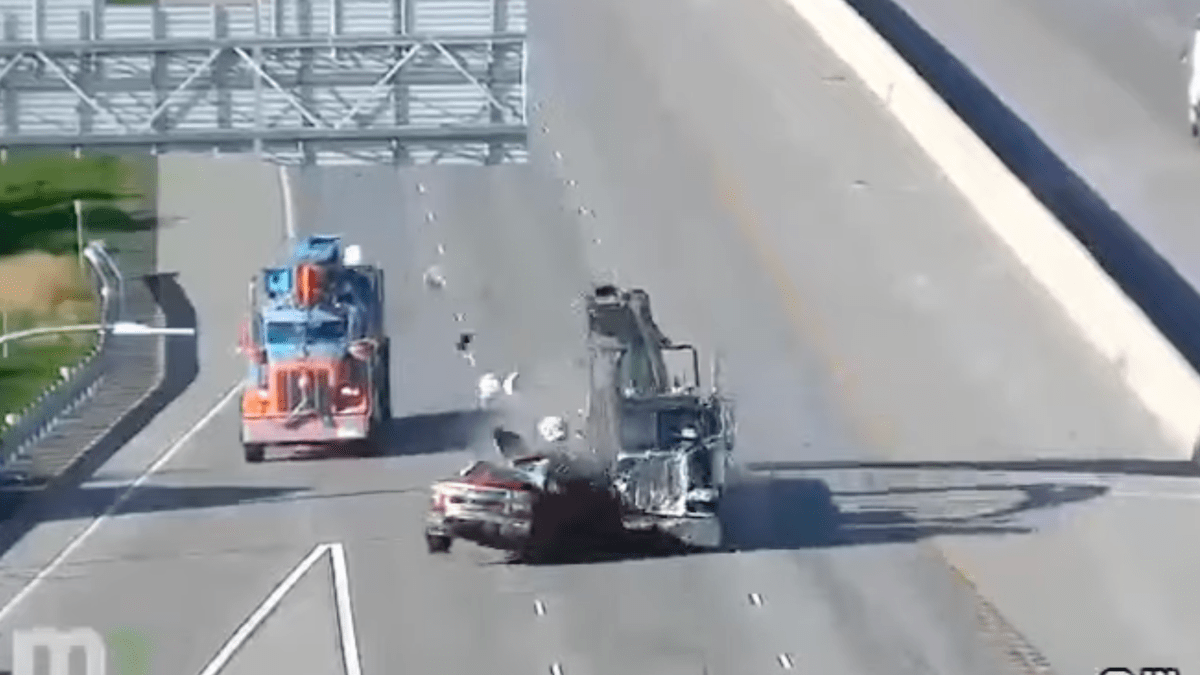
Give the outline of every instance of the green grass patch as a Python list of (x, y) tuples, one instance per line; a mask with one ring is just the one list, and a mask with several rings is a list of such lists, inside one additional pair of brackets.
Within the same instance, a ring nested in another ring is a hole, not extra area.
[(85, 156), (79, 159), (68, 153), (11, 155), (9, 161), (0, 165), (0, 256), (34, 250), (56, 253), (77, 251), (75, 201), (80, 200), (84, 207), (85, 239), (106, 233), (144, 230), (155, 226), (154, 220), (143, 214), (131, 213), (127, 206), (132, 201), (145, 202), (147, 195), (129, 187), (143, 182), (136, 159), (111, 156)]
[(7, 358), (0, 350), (0, 427), (4, 427), (3, 419), (7, 414), (19, 412), (35, 400), (49, 387), (61, 378), (60, 368), (73, 367), (91, 352), (95, 343), (95, 336), (89, 335), (62, 336), (54, 340), (15, 342), (9, 344)]
[[(155, 228), (153, 189), (140, 186), (153, 186), (153, 165), (135, 156), (86, 155), (78, 159), (69, 153), (11, 153), (0, 167), (0, 263), (7, 290), (0, 288), (0, 304), (6, 313), (8, 332), (34, 327), (97, 322), (98, 305), (86, 276), (76, 267), (70, 276), (62, 271), (63, 266), (35, 258), (42, 253), (58, 256), (79, 254), (75, 201), (82, 203), (84, 243), (93, 238), (105, 238), (107, 234), (141, 231)], [(6, 359), (0, 351), (0, 428), (5, 415), (23, 410), (61, 377), (60, 368), (74, 366), (94, 348), (95, 334), (72, 334), (10, 342)]]

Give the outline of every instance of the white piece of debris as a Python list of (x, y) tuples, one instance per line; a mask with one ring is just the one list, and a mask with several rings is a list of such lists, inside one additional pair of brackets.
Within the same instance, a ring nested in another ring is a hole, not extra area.
[(445, 287), (446, 281), (439, 267), (435, 266), (431, 266), (424, 274), (424, 281), (427, 287), (434, 289), (441, 289)]
[(486, 408), (502, 395), (513, 396), (515, 392), (515, 383), (519, 373), (515, 371), (508, 374), (502, 379), (493, 372), (486, 373), (478, 380), (478, 401), (481, 408)]

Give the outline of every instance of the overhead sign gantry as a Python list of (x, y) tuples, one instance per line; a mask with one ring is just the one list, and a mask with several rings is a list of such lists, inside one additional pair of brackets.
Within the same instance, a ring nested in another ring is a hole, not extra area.
[(286, 163), (390, 162), (404, 164), (450, 161), (489, 164), (524, 160), (526, 135), (524, 0), (262, 0), (256, 3), (183, 4), (184, 0), (163, 0), (153, 5), (107, 5), (101, 0), (0, 0), (0, 150), (41, 149), (152, 151), (256, 152)]

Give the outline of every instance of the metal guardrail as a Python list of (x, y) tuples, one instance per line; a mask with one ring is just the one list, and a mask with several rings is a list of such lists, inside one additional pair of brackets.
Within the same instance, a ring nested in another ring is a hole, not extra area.
[[(19, 412), (8, 416), (0, 427), (0, 466), (25, 453), (27, 449), (50, 433), (61, 419), (95, 394), (102, 382), (106, 367), (106, 350), (109, 340), (109, 331), (101, 329), (95, 347), (89, 355), (73, 368), (63, 370), (61, 379), (45, 390), (41, 396)], [(112, 325), (120, 319), (124, 283), (121, 272), (101, 241), (92, 241), (85, 250), (84, 257), (88, 262), (101, 301), (100, 320), (103, 326)]]

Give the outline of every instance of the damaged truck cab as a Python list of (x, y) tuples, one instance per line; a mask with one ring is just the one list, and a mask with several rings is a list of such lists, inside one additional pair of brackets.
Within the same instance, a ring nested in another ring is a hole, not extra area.
[[(718, 513), (735, 439), (735, 420), (732, 401), (721, 394), (719, 364), (713, 362), (711, 392), (701, 391), (699, 357), (694, 346), (674, 343), (659, 330), (652, 317), (648, 293), (639, 289), (625, 291), (612, 286), (600, 286), (587, 299), (591, 369), (588, 408), (588, 438), (594, 452), (609, 460), (613, 481), (625, 504), (627, 530), (654, 529), (698, 548), (719, 548), (724, 540)], [(681, 367), (669, 368), (668, 357), (684, 357)]]
[(380, 427), (390, 414), (389, 347), (384, 315), (384, 277), (382, 269), (362, 262), (359, 246), (342, 247), (341, 236), (311, 235), (299, 241), (285, 265), (267, 268), (249, 284), (249, 316), (242, 328), (241, 349), (249, 362), (241, 400), (242, 421), (240, 434), (246, 462), (260, 462), (269, 445), (322, 445), (352, 442), (371, 452)]

